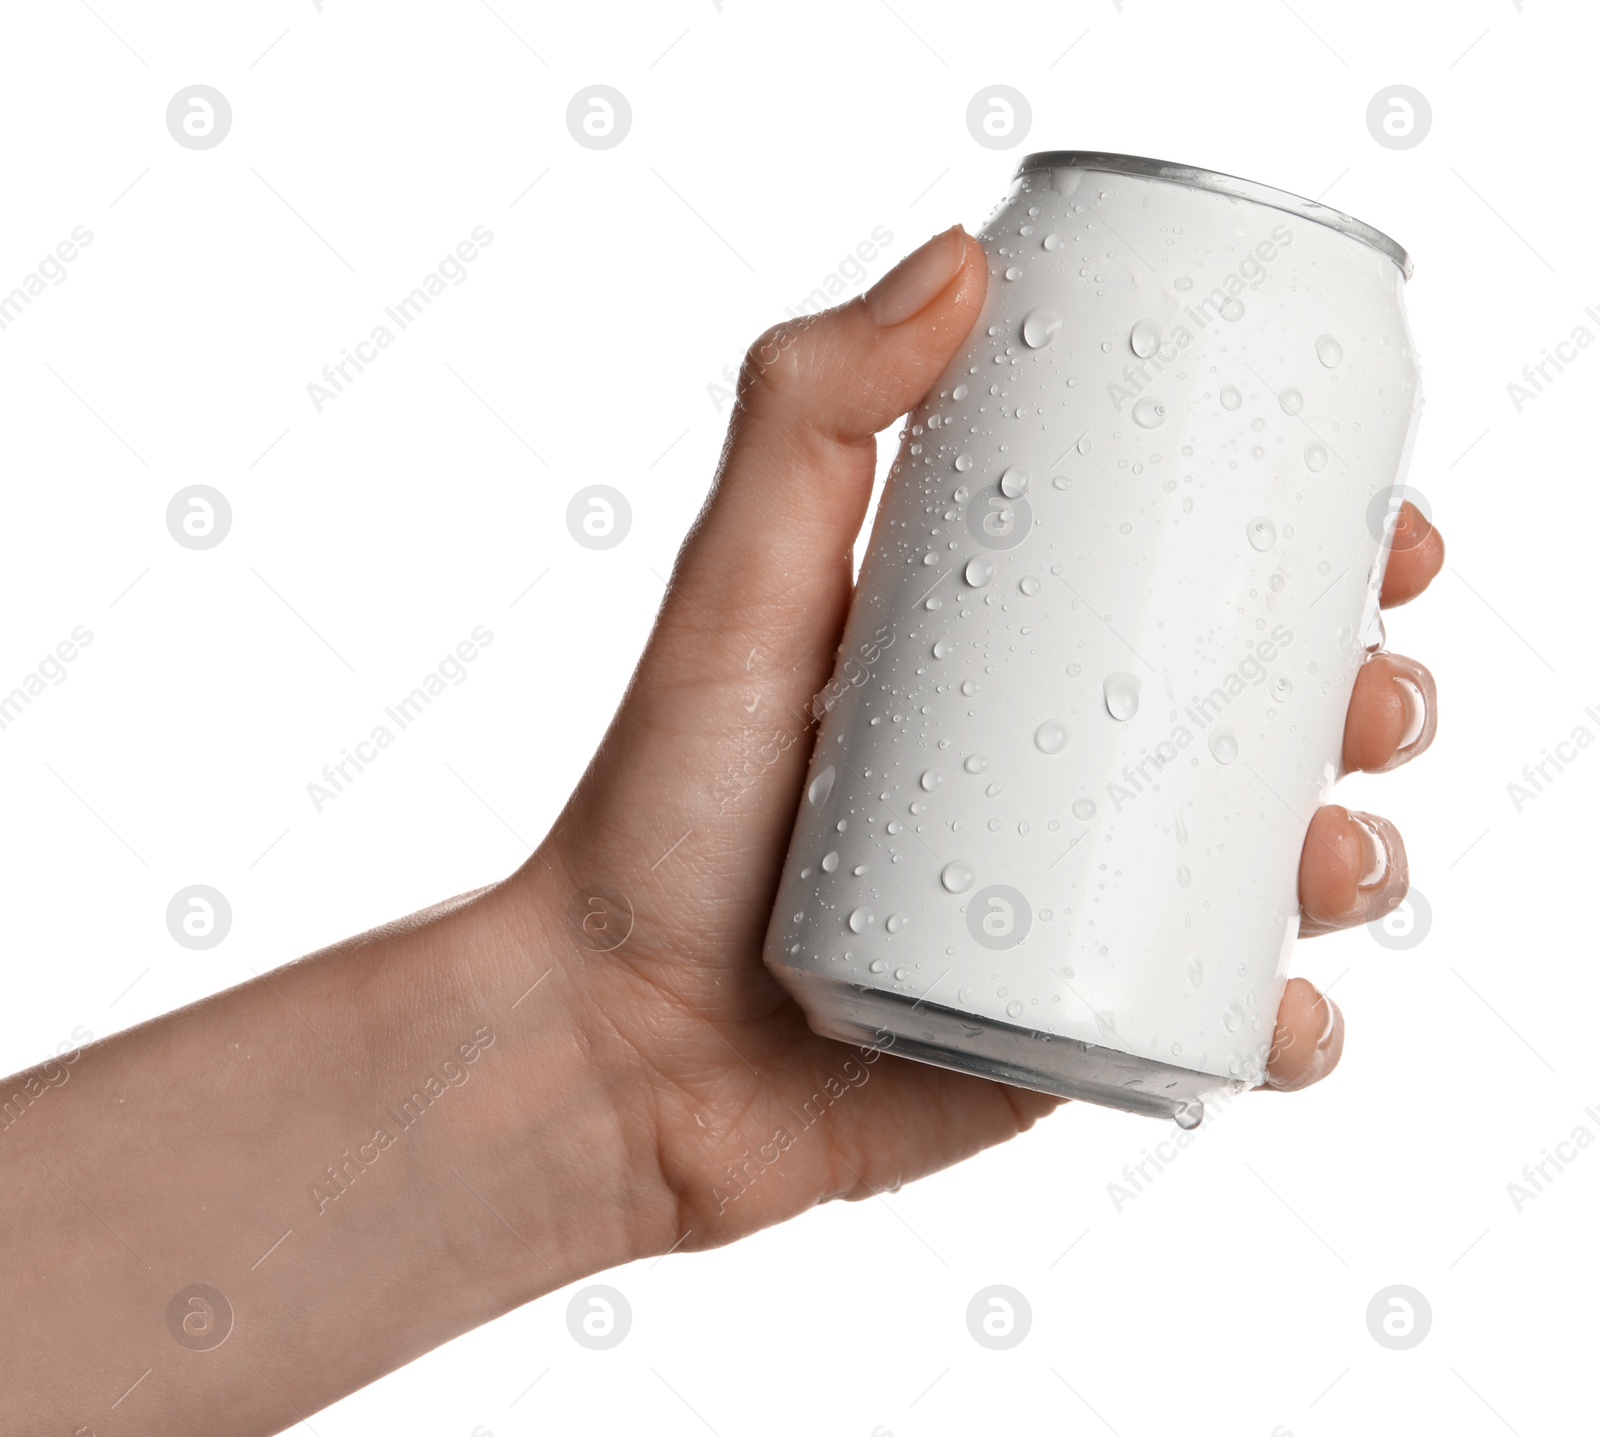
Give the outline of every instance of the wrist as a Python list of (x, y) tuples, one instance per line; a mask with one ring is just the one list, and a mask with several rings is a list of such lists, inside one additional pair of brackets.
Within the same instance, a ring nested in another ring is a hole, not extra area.
[(652, 1093), (640, 1081), (636, 1054), (608, 1023), (599, 951), (589, 947), (571, 914), (561, 869), (536, 860), (505, 882), (482, 892), (444, 920), (448, 932), (432, 956), (443, 972), (434, 982), (459, 986), (457, 1027), (474, 1018), (493, 1038), (479, 1049), (452, 1161), (441, 1173), (460, 1205), (463, 1239), (477, 1260), (482, 1278), (506, 1310), (586, 1276), (671, 1247), (676, 1203), (657, 1162)]

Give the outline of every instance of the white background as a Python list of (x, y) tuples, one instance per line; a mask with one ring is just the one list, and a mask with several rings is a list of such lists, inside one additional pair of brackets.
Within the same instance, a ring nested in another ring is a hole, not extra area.
[[(988, 1430), (1141, 1433), (1556, 1432), (1588, 1427), (1599, 1144), (1516, 1211), (1506, 1187), (1600, 1103), (1599, 986), (1587, 933), (1600, 751), (1584, 754), (1518, 814), (1506, 786), (1600, 702), (1591, 587), (1598, 352), (1587, 351), (1519, 414), (1505, 387), (1600, 304), (1592, 269), (1595, 15), (1572, 3), (1017, 1), (989, 9), (923, 0), (672, 0), (646, 5), (267, 3), (245, 7), (102, 0), (9, 8), (1, 108), (6, 148), (0, 292), (81, 224), (94, 240), (0, 338), (4, 407), (0, 691), (83, 623), (94, 641), (0, 738), (7, 932), (0, 1072), (37, 1061), (81, 1025), (100, 1037), (365, 927), (507, 873), (549, 826), (621, 693), (681, 535), (703, 496), (727, 416), (707, 387), (880, 224), (895, 237), (864, 283), (939, 227), (981, 224), (1026, 150), (1070, 147), (1158, 155), (1321, 197), (1395, 235), (1417, 259), (1408, 297), (1429, 396), (1412, 472), (1450, 544), (1436, 592), (1390, 618), (1390, 644), (1432, 666), (1443, 694), (1438, 743), (1411, 771), (1346, 783), (1339, 799), (1395, 818), (1434, 917), (1423, 941), (1391, 953), (1364, 930), (1301, 945), (1297, 970), (1333, 989), (1349, 1020), (1342, 1068), (1312, 1093), (1240, 1099), (1120, 1214), (1106, 1186), (1171, 1128), (1075, 1103), (1014, 1144), (887, 1198), (829, 1208), (731, 1249), (611, 1273), (635, 1314), (629, 1338), (604, 1353), (574, 1343), (559, 1293), (457, 1342), (312, 1419), (318, 1434), (567, 1432), (935, 1434)], [(479, 623), (495, 635), (470, 674), (320, 815), (305, 786)], [(480, 223), (494, 233), (469, 275), (319, 415), (304, 388)], [(625, 543), (594, 554), (568, 537), (566, 501), (591, 482), (621, 488), (635, 515)], [(227, 894), (234, 928), (219, 948), (191, 953), (167, 934), (167, 900), (193, 882)], [(1019, 1347), (991, 1353), (967, 1335), (966, 1303), (991, 1282), (1026, 1293), (1034, 1327)], [(167, 501), (193, 482), (227, 494), (234, 526), (219, 548), (191, 553), (166, 532)], [(163, 123), (169, 98), (198, 81), (229, 97), (234, 127), (214, 150), (180, 148)], [(984, 150), (965, 129), (968, 100), (998, 82), (1030, 98), (1033, 129), (1014, 152)], [(610, 151), (582, 149), (565, 128), (568, 99), (593, 82), (629, 97), (633, 130)], [(1367, 1332), (1368, 1299), (1394, 1282), (1426, 1294), (1433, 1326), (1420, 1346), (1389, 1352)], [(1398, 82), (1429, 97), (1433, 129), (1415, 149), (1387, 150), (1366, 129), (1368, 100)]]

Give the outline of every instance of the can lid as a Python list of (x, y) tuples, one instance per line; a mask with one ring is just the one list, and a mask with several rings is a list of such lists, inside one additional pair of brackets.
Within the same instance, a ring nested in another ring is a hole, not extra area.
[(1100, 152), (1050, 151), (1025, 155), (1017, 171), (1019, 177), (1025, 172), (1043, 169), (1075, 168), (1152, 178), (1211, 191), (1275, 208), (1332, 228), (1370, 246), (1394, 262), (1408, 281), (1414, 269), (1409, 255), (1395, 240), (1368, 224), (1332, 207), (1256, 182), (1210, 170), (1142, 157)]

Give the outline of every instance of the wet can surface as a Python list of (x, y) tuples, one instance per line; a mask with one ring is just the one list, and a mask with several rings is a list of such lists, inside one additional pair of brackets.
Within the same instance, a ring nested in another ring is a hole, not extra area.
[(1346, 708), (1366, 650), (1380, 640), (1378, 601), (1396, 501), (1420, 413), (1418, 367), (1401, 297), (1410, 262), (1393, 240), (1327, 207), (1228, 176), (1132, 157), (1064, 152), (1029, 156), (980, 238), (991, 266), (983, 317), (926, 402), (909, 417), (874, 526), (832, 682), (817, 699), (817, 739), (765, 948), (766, 962), (822, 1034), (1041, 1090), (1196, 1124), (1208, 1094), (1261, 1081), (1298, 923), (1298, 864), (1309, 821), (1337, 776)]

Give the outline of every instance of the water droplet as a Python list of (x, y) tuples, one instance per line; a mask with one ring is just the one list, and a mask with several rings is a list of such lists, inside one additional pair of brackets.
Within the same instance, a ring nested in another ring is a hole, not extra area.
[(1239, 1031), (1243, 1021), (1243, 1014), (1241, 1008), (1235, 1004), (1230, 1004), (1223, 1010), (1223, 1021), (1225, 1028), (1229, 1031)]
[(1065, 672), (1070, 677), (1076, 677), (1080, 675), (1082, 671), (1082, 666), (1078, 663), (1075, 662), (1067, 664)]
[(837, 851), (830, 851), (821, 861), (821, 866), (824, 872), (829, 873), (835, 872), (839, 864), (839, 856)]
[(1007, 1004), (1006, 1012), (1008, 1016), (1014, 1019), (1021, 1017), (1024, 1011), (1024, 1005), (1019, 1001), (1013, 1000)]
[[(1272, 547), (1277, 537), (1276, 528), (1272, 520), (1263, 514), (1252, 519), (1247, 525), (1247, 537), (1252, 548), (1258, 551), (1265, 552)], [(937, 655), (937, 645), (935, 651)]]
[(975, 681), (971, 679), (962, 680), (961, 687), (961, 691), (963, 695), (970, 697), (976, 694), (978, 687)]
[(1176, 879), (1178, 887), (1183, 890), (1187, 890), (1191, 884), (1192, 878), (1191, 872), (1187, 866), (1179, 866), (1176, 872)]
[(1175, 809), (1174, 814), (1173, 828), (1175, 840), (1180, 847), (1187, 846), (1189, 836), (1187, 828), (1182, 817), (1181, 811)]
[(1158, 427), (1164, 422), (1168, 412), (1165, 402), (1153, 397), (1147, 396), (1136, 401), (1132, 410), (1132, 416), (1136, 424), (1148, 429)]
[(1293, 686), (1290, 680), (1285, 676), (1279, 675), (1272, 680), (1270, 687), (1274, 699), (1280, 702), (1286, 701), (1292, 695)]
[(881, 973), (887, 971), (888, 965), (888, 961), (882, 958), (878, 958), (871, 961), (868, 966), (870, 972), (877, 973)]
[(1076, 448), (1079, 453), (1086, 456), (1090, 454), (1092, 446), (1089, 437), (1086, 435), (1077, 442)]
[(853, 933), (860, 934), (866, 931), (875, 918), (869, 908), (862, 906), (852, 911), (847, 920), (848, 927)]
[(942, 781), (942, 776), (935, 770), (930, 768), (924, 771), (919, 780), (920, 787), (926, 792), (931, 792), (938, 788)]
[(967, 385), (963, 383), (956, 386), (952, 392), (952, 399), (957, 402), (964, 400), (969, 392)]
[(1180, 292), (1186, 292), (1193, 288), (1193, 282), (1192, 278), (1186, 275), (1179, 275), (1174, 279), (1173, 284), (1174, 289)]
[(1116, 672), (1107, 676), (1103, 684), (1104, 699), (1107, 710), (1114, 719), (1125, 721), (1134, 717), (1138, 710), (1141, 680), (1129, 672)]
[(1034, 741), (1037, 748), (1043, 753), (1051, 755), (1061, 752), (1068, 740), (1068, 734), (1065, 726), (1052, 719), (1040, 725), (1035, 732)]
[(828, 765), (813, 781), (808, 790), (808, 800), (814, 806), (819, 806), (826, 802), (835, 783), (836, 773), (834, 766)]
[(1328, 459), (1328, 452), (1322, 444), (1313, 441), (1305, 447), (1304, 454), (1304, 461), (1308, 469), (1313, 472), (1319, 472), (1325, 467)]
[[(1002, 791), (1002, 785), (998, 780), (990, 783), (985, 790), (986, 796), (991, 798), (998, 797)], [(991, 820), (991, 829), (997, 829), (998, 820)]]
[(1173, 1120), (1181, 1130), (1192, 1131), (1200, 1126), (1204, 1117), (1204, 1104), (1196, 1100), (1186, 1100), (1178, 1105), (1173, 1114)]
[(1097, 810), (1095, 801), (1087, 797), (1081, 797), (1073, 801), (1072, 808), (1073, 816), (1081, 821), (1088, 821), (1094, 817)]
[(974, 588), (984, 588), (992, 581), (995, 567), (993, 561), (983, 557), (975, 557), (970, 559), (965, 567), (964, 574), (967, 583)]
[(963, 453), (957, 456), (954, 462), (955, 469), (960, 472), (968, 472), (973, 466), (973, 461), (968, 454)]
[(855, 866), (852, 870), (853, 875), (857, 877), (865, 876), (869, 870), (867, 864), (860, 864)]
[(961, 861), (952, 861), (943, 868), (940, 875), (940, 882), (947, 891), (953, 894), (959, 894), (969, 890), (974, 880), (974, 873), (970, 865)]
[(1023, 270), (1017, 266), (1009, 266), (1005, 272), (1005, 278), (1009, 281), (1014, 281), (1022, 276)]
[(1135, 322), (1130, 331), (1130, 344), (1134, 353), (1141, 358), (1148, 358), (1155, 354), (1160, 345), (1161, 333), (1159, 325), (1153, 319), (1145, 318)]
[(1064, 242), (1058, 233), (1052, 232), (1045, 235), (1042, 241), (1042, 247), (1046, 250), (1052, 252), (1059, 251), (1063, 247)]
[(1103, 1010), (1094, 1012), (1094, 1020), (1097, 1028), (1103, 1037), (1111, 1042), (1116, 1042), (1118, 1038), (1116, 1027), (1116, 1016), (1114, 1010)]
[(1230, 298), (1221, 305), (1218, 312), (1223, 319), (1231, 322), (1235, 322), (1242, 318), (1245, 312), (1245, 308), (1242, 302), (1237, 298)]
[(1027, 314), (1023, 322), (1022, 333), (1024, 340), (1031, 348), (1040, 349), (1050, 345), (1062, 323), (1062, 316), (1057, 312), (1047, 308), (1036, 308)]
[(1023, 465), (1011, 465), (1003, 472), (999, 481), (1002, 494), (1013, 499), (1021, 497), (1028, 489), (1031, 479), (1030, 473)]
[(1331, 368), (1337, 366), (1343, 358), (1342, 346), (1336, 338), (1327, 333), (1318, 337), (1315, 342), (1315, 350), (1318, 360), (1326, 367)]
[(988, 768), (988, 761), (985, 756), (978, 754), (971, 754), (963, 762), (963, 769), (970, 774), (980, 774)]
[(1025, 595), (1031, 597), (1037, 596), (1041, 590), (1041, 584), (1038, 578), (1031, 576), (1025, 576), (1019, 582), (1019, 589)]
[(1299, 390), (1293, 387), (1286, 387), (1279, 395), (1280, 406), (1284, 413), (1291, 415), (1296, 415), (1300, 413), (1303, 407), (1303, 396)]
[(1202, 986), (1204, 975), (1204, 968), (1202, 960), (1197, 956), (1189, 959), (1186, 966), (1187, 976), (1192, 986), (1197, 989)]
[(1223, 385), (1219, 394), (1219, 401), (1226, 410), (1237, 411), (1242, 406), (1242, 396), (1237, 387), (1231, 384)]
[(904, 913), (894, 913), (887, 918), (885, 924), (887, 931), (892, 934), (900, 932), (906, 927), (908, 920)]
[(1238, 756), (1239, 750), (1236, 737), (1230, 729), (1222, 728), (1213, 731), (1208, 737), (1207, 744), (1214, 758), (1221, 764), (1231, 764)]

